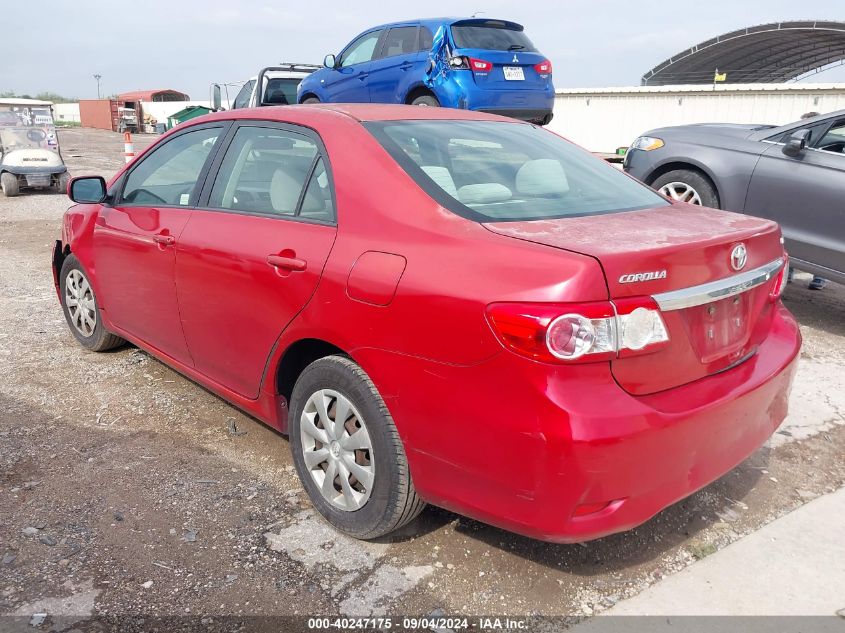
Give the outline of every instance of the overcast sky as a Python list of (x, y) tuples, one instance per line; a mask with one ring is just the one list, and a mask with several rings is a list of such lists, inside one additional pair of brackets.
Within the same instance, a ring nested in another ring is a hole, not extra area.
[[(671, 55), (713, 36), (745, 26), (791, 19), (845, 20), (845, 0), (544, 0), (536, 2), (492, 0), (407, 1), (397, 0), (298, 1), (284, 0), (149, 0), (129, 3), (97, 0), (47, 0), (36, 4), (3, 0), (2, 48), (4, 61), (0, 66), (0, 90), (34, 94), (45, 90), (71, 97), (96, 98), (95, 72), (101, 75), (104, 96), (135, 89), (172, 88), (186, 92), (196, 99), (207, 99), (209, 83), (243, 81), (263, 66), (287, 61), (319, 63), (326, 53), (338, 52), (352, 37), (368, 27), (395, 20), (442, 15), (483, 15), (522, 22), (534, 44), (552, 60), (556, 87), (582, 87), (638, 85), (642, 74)], [(845, 68), (838, 68), (804, 81), (845, 81)]]

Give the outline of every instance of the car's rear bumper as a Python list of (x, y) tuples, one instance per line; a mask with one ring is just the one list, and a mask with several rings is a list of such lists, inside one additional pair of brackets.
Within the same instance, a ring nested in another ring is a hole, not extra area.
[(631, 396), (615, 383), (606, 362), (561, 368), (527, 361), (505, 352), (475, 367), (444, 366), (417, 359), (391, 359), (391, 377), (368, 369), (378, 352), (362, 352), (360, 359), (384, 394), (404, 439), (417, 491), (429, 502), (533, 538), (563, 543), (589, 540), (635, 527), (665, 508), (722, 476), (760, 447), (784, 419), (801, 338), (793, 318), (782, 306), (773, 320), (772, 332), (756, 355), (738, 367), (681, 387), (642, 397)]
[(475, 82), (470, 71), (458, 71), (450, 73), (449, 80), (439, 84), (435, 90), (436, 95), (441, 105), (447, 107), (480, 111), (498, 114), (524, 120), (539, 121), (551, 118), (554, 105), (554, 89), (551, 83), (544, 87), (531, 88), (493, 89), (480, 88)]

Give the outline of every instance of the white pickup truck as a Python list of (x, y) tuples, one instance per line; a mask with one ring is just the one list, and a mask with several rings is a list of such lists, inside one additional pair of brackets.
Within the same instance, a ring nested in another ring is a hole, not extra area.
[[(263, 68), (258, 74), (244, 83), (231, 105), (231, 109), (236, 109), (269, 105), (288, 105), (297, 103), (297, 88), (302, 79), (320, 68), (319, 65), (291, 63), (277, 66)], [(212, 84), (212, 107), (220, 110), (220, 84)]]

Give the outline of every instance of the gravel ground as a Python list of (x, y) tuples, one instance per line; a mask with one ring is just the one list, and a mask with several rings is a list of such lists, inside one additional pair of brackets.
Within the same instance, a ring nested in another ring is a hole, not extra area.
[[(329, 614), (536, 614), (587, 616), (596, 613), (814, 498), (845, 485), (845, 379), (842, 372), (845, 359), (845, 288), (834, 284), (819, 293), (806, 289), (807, 276), (799, 274), (784, 298), (801, 322), (805, 343), (788, 419), (773, 440), (728, 475), (633, 531), (580, 545), (559, 546), (533, 541), (431, 507), (416, 522), (379, 543), (362, 543), (338, 535), (316, 517), (294, 474), (287, 440), (132, 346), (99, 355), (81, 350), (67, 329), (52, 284), (49, 253), (68, 199), (55, 194), (30, 194), (0, 201), (0, 386), (0, 614), (22, 616), (47, 613), (41, 628), (98, 617), (121, 616)], [(73, 129), (60, 132), (63, 153), (72, 173), (112, 174), (121, 162), (122, 136), (107, 132)], [(138, 136), (136, 150), (154, 139)]]

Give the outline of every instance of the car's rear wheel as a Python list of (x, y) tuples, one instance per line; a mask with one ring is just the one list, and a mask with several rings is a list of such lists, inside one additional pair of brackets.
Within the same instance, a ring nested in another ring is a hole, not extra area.
[(0, 185), (5, 196), (10, 197), (17, 196), (19, 193), (19, 189), (17, 177), (15, 175), (8, 172), (3, 172), (0, 176)]
[(328, 356), (313, 362), (300, 375), (294, 387), (290, 403), (290, 442), (297, 472), (314, 506), (326, 520), (339, 530), (356, 538), (373, 539), (393, 531), (414, 519), (425, 505), (415, 492), (402, 442), (387, 407), (367, 374), (351, 360), (342, 356)]
[(56, 192), (62, 194), (66, 194), (68, 185), (70, 178), (70, 174), (66, 172), (59, 175), (57, 179), (56, 186)]
[(105, 351), (122, 345), (125, 340), (105, 330), (95, 295), (86, 273), (75, 256), (71, 254), (65, 258), (60, 274), (60, 295), (64, 314), (73, 335), (84, 347), (92, 351)]
[(309, 98), (304, 99), (302, 103), (305, 104), (315, 104), (320, 103), (320, 102), (319, 98), (315, 97), (307, 97)]
[(440, 107), (440, 104), (436, 97), (432, 95), (421, 95), (416, 97), (411, 101), (411, 105), (423, 106), (434, 107)]
[(701, 173), (691, 170), (673, 170), (662, 175), (651, 184), (653, 188), (671, 199), (692, 204), (715, 208), (719, 208), (719, 201), (717, 192), (711, 181)]

